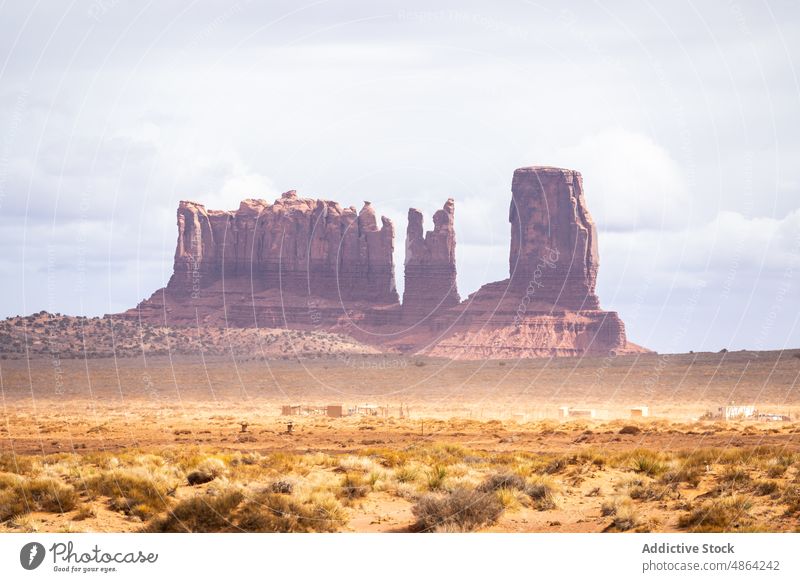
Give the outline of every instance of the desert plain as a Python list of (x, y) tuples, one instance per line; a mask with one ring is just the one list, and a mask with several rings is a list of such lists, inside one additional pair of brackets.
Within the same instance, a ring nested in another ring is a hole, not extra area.
[[(283, 531), (421, 532), (426, 531), (568, 532), (675, 531), (797, 531), (800, 526), (800, 351), (622, 355), (602, 357), (456, 361), (396, 354), (295, 352), (267, 358), (255, 351), (58, 358), (42, 354), (0, 360), (0, 530), (5, 531)], [(781, 416), (780, 420), (714, 418), (713, 412), (732, 402)], [(361, 412), (336, 419), (323, 414), (329, 404)], [(594, 412), (578, 419), (558, 415), (563, 406)], [(649, 416), (631, 418), (631, 408), (647, 406)], [(300, 406), (290, 415), (281, 414), (288, 405)]]

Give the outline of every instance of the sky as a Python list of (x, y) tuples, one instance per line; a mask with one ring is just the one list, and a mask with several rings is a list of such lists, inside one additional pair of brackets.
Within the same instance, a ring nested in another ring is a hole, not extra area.
[(175, 210), (180, 199), (195, 200), (215, 209), (235, 209), (243, 198), (275, 198), (287, 190), (359, 207), (366, 199), (395, 222), (397, 283), (401, 290), (406, 209), (417, 206), (429, 218), (450, 196), (456, 200), (458, 290), (464, 298), (485, 283), (507, 277), (511, 178), (515, 167), (550, 164), (582, 171), (587, 205), (599, 228), (600, 268), (597, 286), (602, 308), (621, 313), (631, 341), (662, 352), (800, 348), (800, 89), (796, 63), (800, 50), (800, 5), (791, 0), (757, 1), (447, 2), (163, 1), (78, 0), (71, 2), (3, 2), (0, 11), (0, 318), (44, 310), (77, 315), (98, 315), (129, 309), (169, 280), (176, 239)]

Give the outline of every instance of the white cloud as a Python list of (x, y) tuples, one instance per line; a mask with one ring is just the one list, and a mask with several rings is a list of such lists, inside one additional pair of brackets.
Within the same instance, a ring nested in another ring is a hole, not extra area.
[(692, 203), (681, 169), (666, 150), (644, 135), (620, 129), (615, 129), (587, 136), (574, 146), (558, 149), (556, 157), (560, 165), (581, 170), (584, 180), (584, 186), (591, 200), (590, 211), (600, 227), (607, 230), (672, 229), (688, 223), (692, 213)]
[[(722, 212), (707, 223), (678, 231), (652, 230), (603, 233), (600, 238), (601, 264), (598, 289), (603, 307), (620, 311), (632, 340), (658, 350), (676, 351), (729, 348), (763, 349), (768, 346), (789, 347), (796, 345), (799, 330), (792, 323), (800, 308), (800, 208), (780, 218), (748, 217), (732, 212)], [(755, 342), (756, 330), (765, 330), (765, 335)], [(691, 327), (687, 330), (685, 320), (691, 310)], [(779, 311), (783, 315), (778, 322), (770, 313)]]

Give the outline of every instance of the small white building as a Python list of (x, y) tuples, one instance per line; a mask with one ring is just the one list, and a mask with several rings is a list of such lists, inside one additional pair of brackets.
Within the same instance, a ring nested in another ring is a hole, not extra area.
[(649, 415), (649, 406), (637, 406), (639, 407), (634, 407), (630, 409), (630, 418), (646, 417), (650, 416)]
[(750, 405), (739, 405), (731, 404), (726, 406), (718, 408), (718, 416), (726, 420), (750, 418), (754, 417), (756, 414), (756, 410), (754, 406)]

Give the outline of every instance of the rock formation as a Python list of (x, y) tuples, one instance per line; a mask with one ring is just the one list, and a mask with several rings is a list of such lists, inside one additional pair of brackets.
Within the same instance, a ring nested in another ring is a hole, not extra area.
[(595, 289), (598, 268), (597, 231), (585, 204), (581, 174), (576, 171), (549, 167), (529, 167), (516, 170), (512, 181), (510, 270), (508, 279), (487, 284), (461, 302), (456, 287), (454, 202), (451, 198), (433, 217), (434, 229), (424, 233), (422, 212), (411, 208), (408, 213), (403, 304), (399, 303), (395, 286), (393, 261), (394, 227), (386, 217), (379, 219), (368, 201), (359, 212), (331, 201), (300, 198), (292, 190), (270, 205), (264, 200), (244, 200), (237, 211), (213, 211), (193, 202), (181, 202), (178, 209), (178, 237), (173, 274), (167, 286), (121, 316), (157, 324), (277, 327), (345, 333), (386, 350), (454, 358), (507, 358), (640, 352), (645, 350), (626, 341), (624, 324), (615, 312), (601, 311)]
[(454, 200), (449, 198), (444, 207), (433, 215), (434, 230), (423, 233), (423, 215), (418, 209), (409, 209), (406, 240), (405, 271), (405, 284), (403, 298), (403, 309), (406, 319), (411, 318), (421, 319), (456, 305), (460, 302), (456, 282), (454, 208)]
[(262, 200), (245, 199), (236, 211), (206, 210), (203, 205), (186, 201), (181, 202), (178, 209), (178, 238), (173, 275), (165, 291), (175, 298), (188, 297), (196, 299), (208, 288), (227, 278), (237, 284), (245, 278), (255, 292), (273, 288), (298, 295), (320, 297), (348, 302), (365, 301), (377, 304), (393, 304), (398, 302), (394, 276), (393, 253), (394, 228), (390, 220), (383, 216), (379, 228), (375, 212), (368, 201), (358, 214), (354, 207), (344, 208), (332, 201), (298, 198), (294, 191), (288, 191), (271, 205)]
[(514, 173), (512, 184), (512, 198), (509, 216), (511, 224), (510, 275), (513, 289), (533, 288), (537, 300), (548, 302), (556, 306), (575, 310), (600, 308), (595, 288), (598, 265), (597, 232), (584, 200), (582, 178), (578, 171), (550, 167), (518, 168)]

